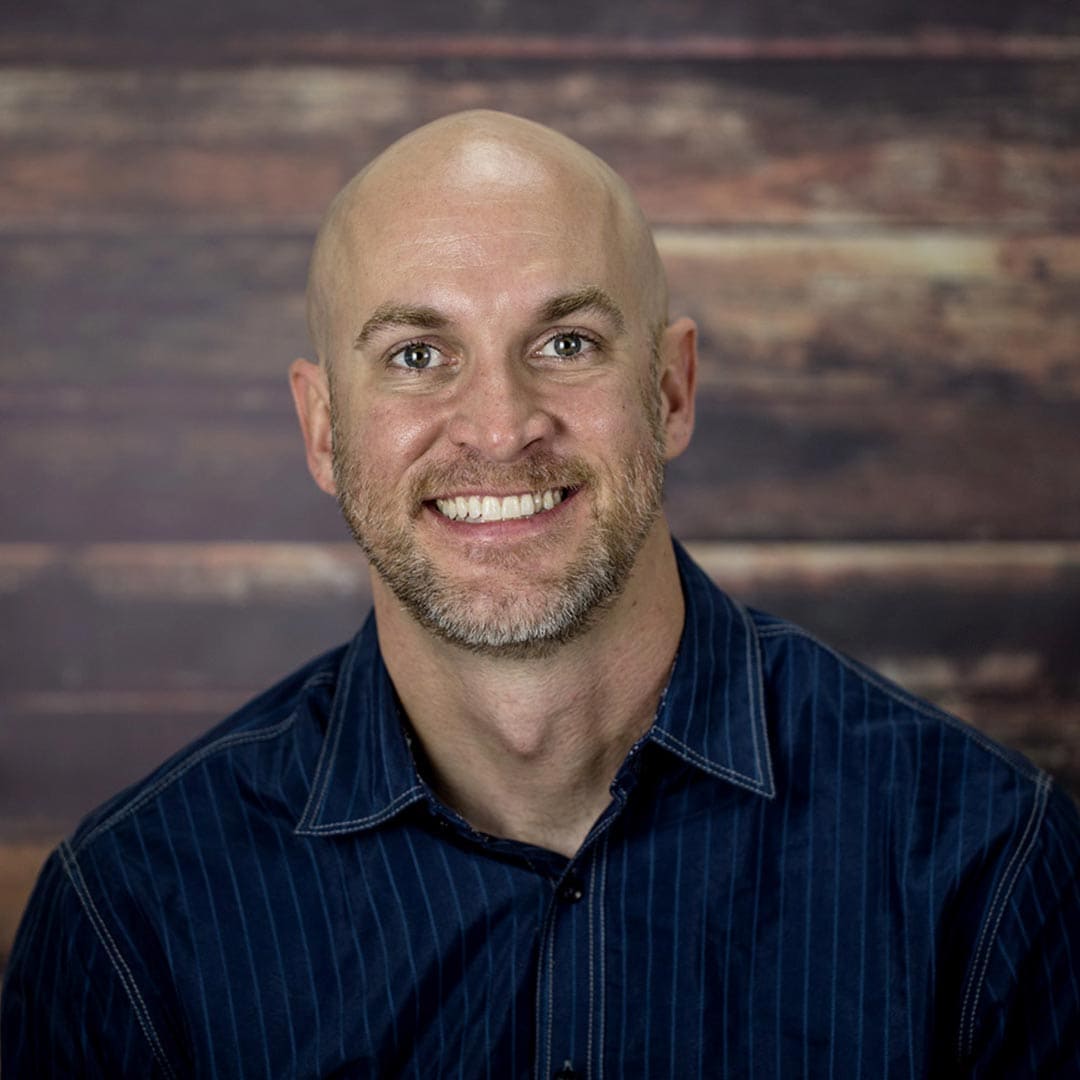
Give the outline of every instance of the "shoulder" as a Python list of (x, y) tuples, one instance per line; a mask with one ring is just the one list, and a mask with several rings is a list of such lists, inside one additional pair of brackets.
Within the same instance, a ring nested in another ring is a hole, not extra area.
[[(200, 987), (191, 972), (174, 967), (174, 950), (192, 948), (218, 919), (218, 896), (286, 842), (302, 810), (347, 647), (342, 646), (312, 661), (261, 694), (137, 782), (92, 812), (46, 862), (26, 911), (12, 957), (9, 985), (37, 989), (5, 993), (5, 1024), (27, 1029), (18, 1052), (27, 1059), (40, 1052), (49, 1061), (60, 1030), (119, 1033), (117, 1046), (134, 1046), (149, 1056), (139, 1075), (175, 1075), (186, 1051), (183, 1037), (185, 1000)], [(74, 1062), (97, 1050), (83, 1038), (64, 1050)], [(101, 987), (100, 1001), (82, 991), (85, 986)]]
[(940, 1027), (941, 1053), (958, 1062), (992, 1062), (1002, 1075), (1017, 1075), (1032, 1066), (1080, 1055), (1075, 1041), (1063, 1033), (1080, 1029), (1080, 994), (1076, 974), (1080, 943), (1080, 817), (1073, 802), (1027, 758), (786, 621), (757, 611), (748, 613), (758, 641), (766, 705), (780, 786), (818, 808), (827, 805), (848, 828), (856, 821), (871, 845), (861, 857), (890, 867), (885, 876), (908, 898), (908, 918), (921, 909), (932, 912), (927, 933), (937, 944), (938, 1011), (948, 1019)]
[(65, 846), (76, 858), (133, 818), (152, 818), (160, 814), (160, 802), (185, 798), (187, 790), (209, 783), (224, 788), (244, 774), (273, 783), (270, 773), (283, 767), (280, 752), (284, 743), (303, 751), (303, 735), (311, 734), (312, 752), (317, 752), (323, 721), (336, 686), (346, 644), (317, 657), (249, 701), (230, 716), (167, 759), (146, 777), (130, 786), (87, 815)]
[(974, 781), (974, 774), (996, 774), (1004, 783), (1013, 783), (1032, 797), (1048, 782), (1044, 773), (1022, 754), (1004, 746), (960, 718), (901, 687), (881, 673), (825, 643), (801, 627), (767, 613), (748, 610), (760, 647), (764, 689), (775, 719), (782, 724), (800, 722), (810, 716), (827, 726), (833, 726), (849, 740), (867, 741), (874, 750), (915, 755), (911, 763), (932, 777), (937, 767), (959, 766), (961, 772), (955, 779), (966, 784)]

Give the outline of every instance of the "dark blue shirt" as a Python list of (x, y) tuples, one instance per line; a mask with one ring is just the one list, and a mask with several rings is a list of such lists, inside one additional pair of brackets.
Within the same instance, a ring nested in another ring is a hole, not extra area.
[(269, 691), (84, 822), (44, 868), (14, 948), (3, 997), (4, 1077), (216, 1077), (848, 1077), (1080, 1075), (1080, 836), (1075, 808), (1036, 767), (778, 619), (746, 611), (719, 592), (680, 549), (687, 619), (675, 669), (651, 730), (633, 749), (611, 785), (612, 801), (572, 860), (531, 846), (478, 834), (437, 800), (418, 769), (370, 619), (352, 643), (323, 657)]

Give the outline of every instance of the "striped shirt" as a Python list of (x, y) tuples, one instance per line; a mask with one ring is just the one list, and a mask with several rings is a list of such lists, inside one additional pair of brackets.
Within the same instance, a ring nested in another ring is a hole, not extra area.
[(1074, 806), (1031, 764), (778, 619), (744, 610), (720, 592), (679, 549), (687, 618), (676, 664), (653, 726), (630, 753), (611, 785), (612, 800), (574, 858), (475, 832), (436, 798), (418, 771), (370, 619), (354, 640), (285, 680), (87, 819), (45, 866), (18, 935), (4, 989), (2, 1044), (4, 1077), (608, 1077), (879, 1077), (1078, 1075), (1080, 1071), (1080, 828)]

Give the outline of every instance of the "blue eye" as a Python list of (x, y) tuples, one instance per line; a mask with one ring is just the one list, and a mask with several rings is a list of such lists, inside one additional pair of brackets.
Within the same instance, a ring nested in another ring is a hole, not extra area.
[(592, 342), (582, 334), (571, 332), (559, 332), (546, 341), (540, 351), (540, 355), (565, 359), (577, 357), (586, 351)]
[(428, 368), (441, 366), (445, 361), (438, 349), (426, 342), (413, 342), (400, 349), (390, 357), (389, 363), (393, 366), (413, 370), (423, 370)]

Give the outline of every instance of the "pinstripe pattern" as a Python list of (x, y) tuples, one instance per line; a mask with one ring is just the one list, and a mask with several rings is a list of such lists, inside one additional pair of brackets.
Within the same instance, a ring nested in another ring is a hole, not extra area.
[(678, 660), (652, 731), (633, 749), (613, 783), (613, 800), (574, 859), (477, 833), (433, 797), (416, 768), (370, 622), (353, 641), (287, 679), (86, 821), (46, 864), (21, 928), (3, 992), (4, 1077), (552, 1076), (567, 1061), (585, 1077), (1077, 1075), (1080, 1071), (1080, 832), (1074, 807), (1030, 764), (777, 619), (744, 611), (718, 592), (679, 549), (688, 616)]

